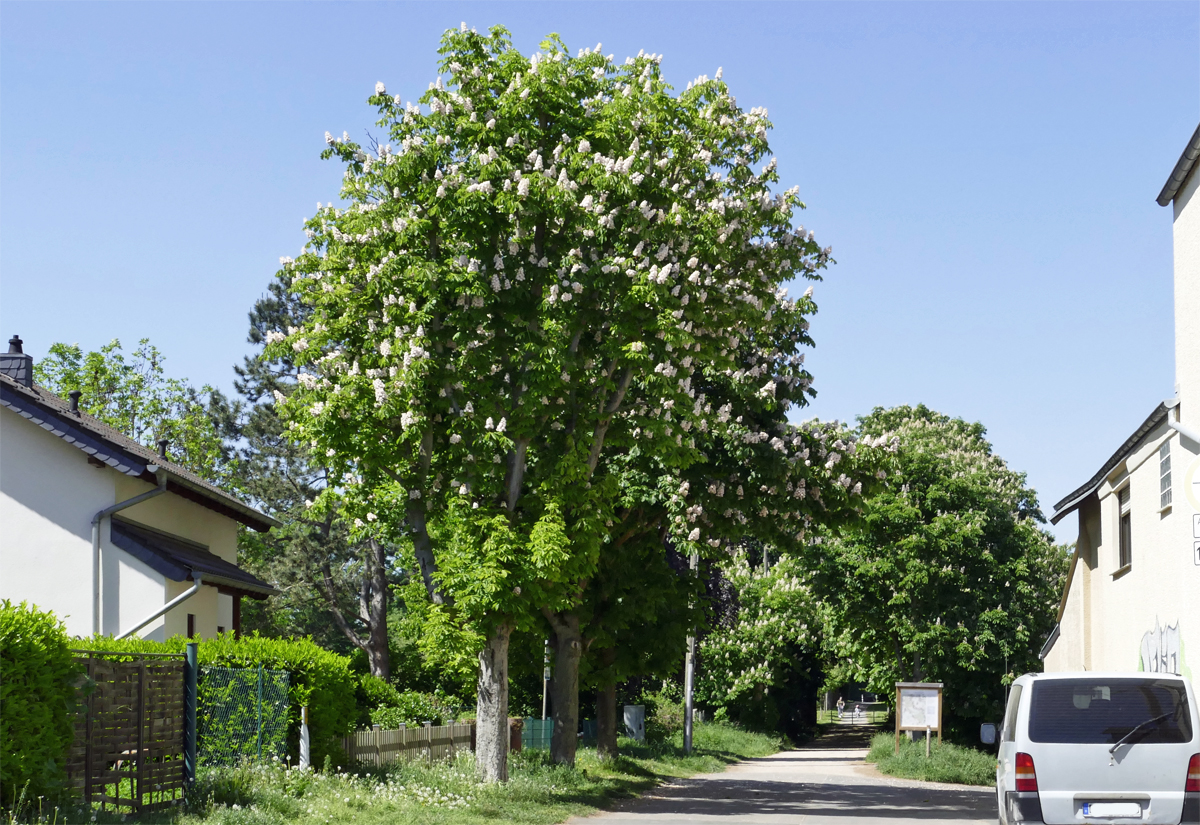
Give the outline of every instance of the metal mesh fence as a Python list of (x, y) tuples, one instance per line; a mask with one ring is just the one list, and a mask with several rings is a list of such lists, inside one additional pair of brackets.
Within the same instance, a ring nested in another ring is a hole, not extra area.
[(260, 667), (253, 668), (200, 667), (198, 694), (198, 761), (211, 765), (231, 765), (246, 759), (284, 758), (287, 738), (289, 673), (285, 671), (268, 670)]

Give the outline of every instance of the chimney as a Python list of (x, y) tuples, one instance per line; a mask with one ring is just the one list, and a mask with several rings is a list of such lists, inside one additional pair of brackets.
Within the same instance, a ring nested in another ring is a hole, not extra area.
[(167, 448), (169, 443), (168, 439), (163, 438), (157, 441), (159, 458), (167, 459)]
[(18, 335), (14, 335), (9, 341), (9, 351), (5, 354), (0, 354), (0, 372), (27, 387), (31, 387), (33, 382), (32, 370), (33, 366), (33, 361), (32, 357), (23, 353), (22, 341)]
[(69, 399), (69, 410), (78, 417), (80, 415), (79, 408), (79, 400), (82, 393), (78, 390), (73, 390), (68, 393)]

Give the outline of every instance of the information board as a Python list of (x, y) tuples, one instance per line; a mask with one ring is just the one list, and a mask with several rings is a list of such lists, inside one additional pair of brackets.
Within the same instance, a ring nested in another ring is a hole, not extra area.
[(896, 686), (896, 751), (899, 752), (899, 739), (901, 731), (936, 731), (939, 743), (941, 741), (942, 697), (943, 683), (910, 683), (898, 682)]
[(940, 690), (932, 688), (902, 688), (900, 694), (900, 721), (901, 729), (924, 729), (928, 727), (934, 730), (938, 730), (940, 726)]

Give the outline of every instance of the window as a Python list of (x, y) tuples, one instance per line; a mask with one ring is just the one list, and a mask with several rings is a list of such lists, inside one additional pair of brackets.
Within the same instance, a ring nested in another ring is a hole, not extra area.
[(1002, 741), (1006, 742), (1015, 741), (1017, 717), (1023, 688), (1021, 685), (1014, 685), (1011, 690), (1002, 729)]
[(1061, 743), (1114, 744), (1146, 722), (1130, 741), (1146, 744), (1189, 742), (1193, 735), (1185, 685), (1176, 679), (1059, 679), (1035, 681), (1030, 704), (1029, 737), (1033, 742)]
[(1131, 565), (1132, 556), (1131, 551), (1132, 536), (1131, 534), (1130, 489), (1128, 485), (1118, 492), (1119, 518), (1119, 568), (1124, 568)]
[(195, 637), (195, 614), (187, 613), (187, 636), (189, 639)]
[(1160, 461), (1160, 509), (1164, 509), (1172, 505), (1171, 469), (1170, 440), (1161, 445), (1159, 453)]

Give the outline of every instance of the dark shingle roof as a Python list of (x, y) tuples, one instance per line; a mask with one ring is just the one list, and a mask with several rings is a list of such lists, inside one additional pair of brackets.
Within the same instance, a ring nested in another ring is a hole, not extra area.
[(1139, 427), (1105, 463), (1096, 474), (1083, 485), (1066, 496), (1055, 505), (1055, 511), (1050, 523), (1055, 524), (1080, 505), (1082, 501), (1098, 489), (1106, 476), (1123, 460), (1138, 447), (1148, 434), (1167, 418), (1168, 407), (1161, 402)]
[(223, 587), (261, 599), (277, 593), (271, 586), (244, 570), (212, 553), (205, 546), (119, 518), (113, 517), (111, 529), (111, 539), (113, 544), (129, 553), (171, 580), (182, 581), (199, 576), (207, 583)]
[(141, 478), (151, 484), (157, 484), (157, 478), (146, 468), (153, 463), (167, 472), (168, 491), (198, 503), (261, 532), (279, 524), (276, 520), (258, 511), (183, 467), (161, 457), (153, 451), (104, 423), (84, 413), (71, 411), (69, 403), (45, 388), (35, 384), (29, 387), (0, 372), (0, 406), (6, 407), (98, 460), (129, 476)]
[(1157, 203), (1162, 206), (1170, 204), (1188, 177), (1200, 155), (1200, 124), (1196, 130), (1173, 170), (1171, 174), (1157, 198)]

